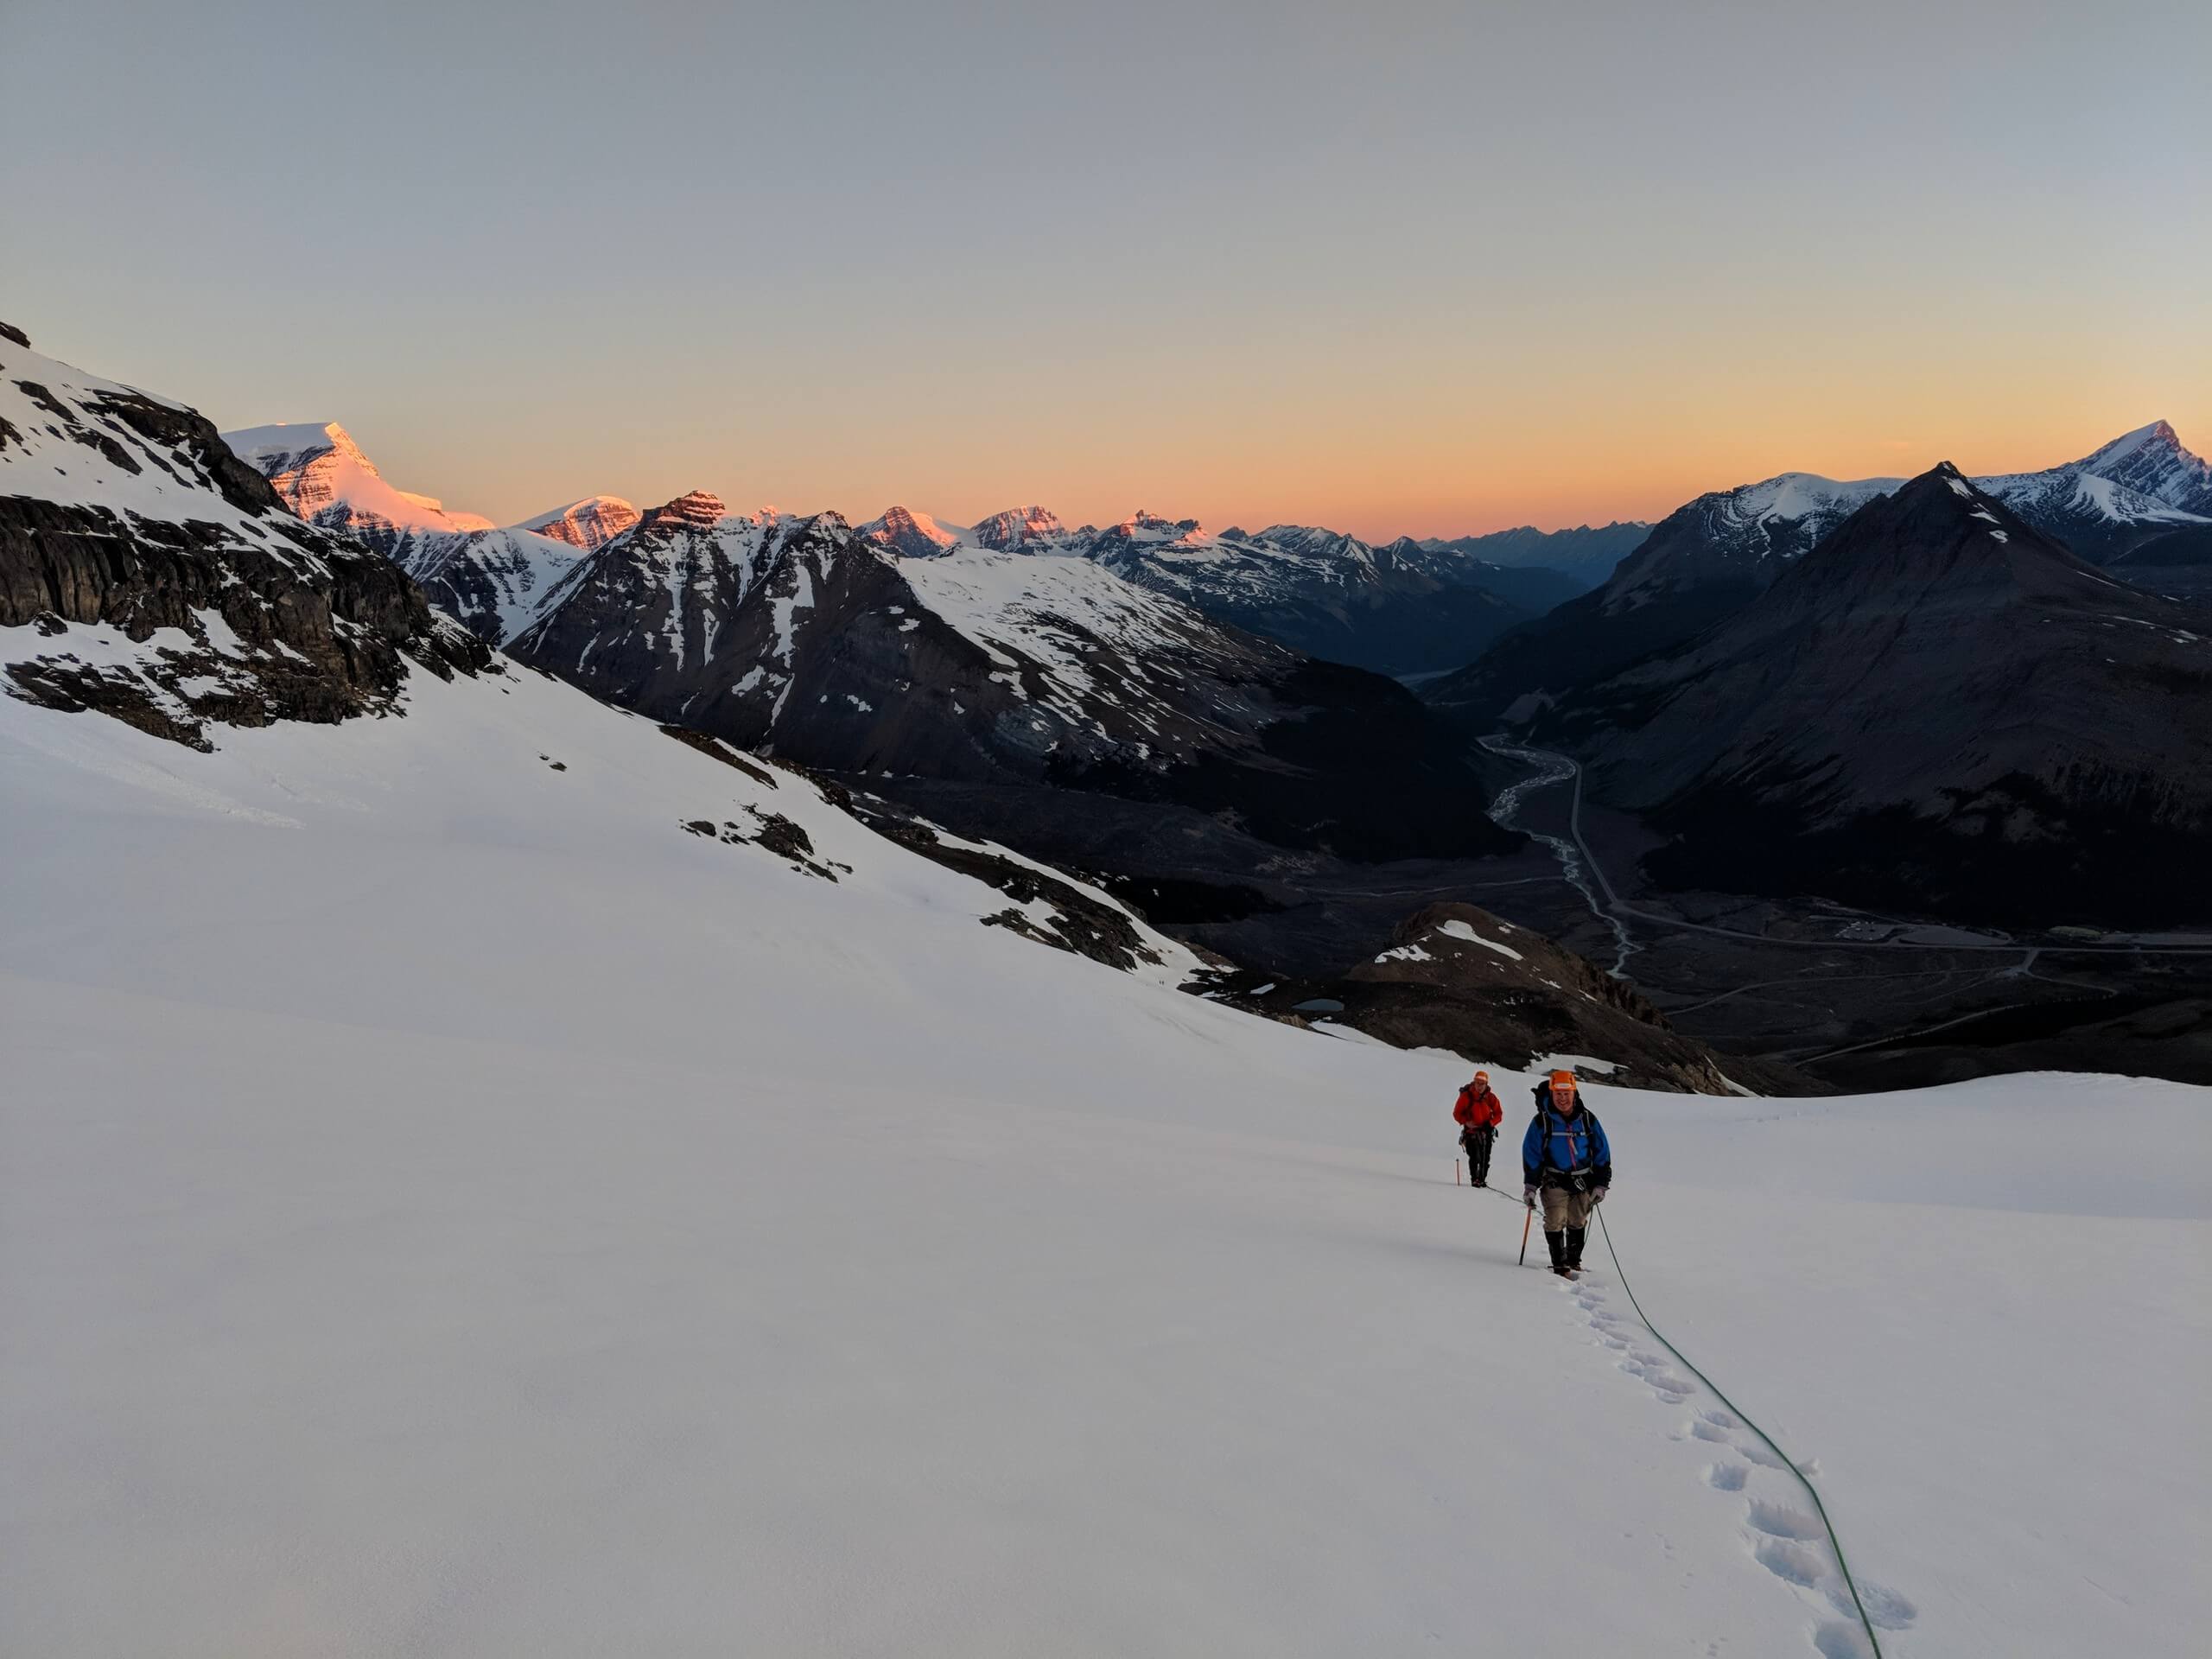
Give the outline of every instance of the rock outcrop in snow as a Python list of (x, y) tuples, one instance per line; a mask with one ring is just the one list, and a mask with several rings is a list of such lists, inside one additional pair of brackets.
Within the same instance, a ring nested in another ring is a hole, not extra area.
[(296, 518), (259, 472), (238, 461), (205, 419), (183, 406), (95, 378), (30, 350), (18, 330), (0, 330), (0, 627), (9, 630), (0, 665), (10, 692), (60, 710), (101, 710), (149, 733), (205, 749), (213, 725), (254, 727), (284, 719), (324, 722), (391, 707), (413, 663), (439, 675), (475, 672), (491, 662), (484, 648), (435, 612), (403, 572), (348, 540)]
[[(1313, 980), (1244, 972), (1222, 976), (1211, 996), (1271, 1017), (1352, 1028), (1403, 1048), (1450, 1050), (1473, 1064), (1538, 1068), (1591, 1056), (1591, 1074), (1631, 1087), (1726, 1095), (1743, 1087), (1764, 1095), (1797, 1096), (1819, 1092), (1818, 1086), (1785, 1065), (1723, 1054), (1678, 1032), (1633, 985), (1552, 941), (1472, 905), (1447, 900), (1425, 906), (1397, 925), (1386, 948), (1337, 977)], [(1518, 1122), (1522, 1100), (1507, 1100), (1509, 1132)]]

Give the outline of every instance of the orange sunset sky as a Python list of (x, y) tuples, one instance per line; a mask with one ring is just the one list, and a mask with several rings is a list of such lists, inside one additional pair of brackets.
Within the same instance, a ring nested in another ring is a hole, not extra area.
[[(899, 501), (957, 522), (1034, 500), (1078, 523), (1148, 510), (1212, 523), (1318, 522), (1375, 537), (1658, 517), (1695, 493), (1797, 467), (1845, 477), (1914, 472), (1946, 457), (1974, 472), (2044, 467), (2158, 417), (2212, 450), (2212, 100), (2202, 97), (2212, 7), (1879, 4), (1854, 8), (1238, 4), (1020, 9), (971, 6), (382, 6), (374, 13), (140, 7), (124, 30), (100, 8), (35, 2), (10, 9), (0, 79), (0, 192), (16, 233), (0, 239), (0, 312), (52, 353), (196, 404), (225, 428), (280, 420), (342, 422), (395, 483), (504, 522), (601, 490), (648, 504), (701, 486), (732, 502), (870, 516)], [(99, 64), (101, 118), (83, 120), (74, 88)]]

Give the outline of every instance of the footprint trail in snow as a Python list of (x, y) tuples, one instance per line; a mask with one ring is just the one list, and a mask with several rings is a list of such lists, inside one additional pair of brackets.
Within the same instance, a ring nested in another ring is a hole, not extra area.
[[(1755, 1476), (1777, 1487), (1788, 1479), (1791, 1496), (1800, 1495), (1785, 1465), (1732, 1413), (1716, 1404), (1700, 1408), (1675, 1437), (1708, 1445), (1719, 1455), (1701, 1471), (1708, 1487), (1745, 1501), (1745, 1539), (1751, 1558), (1815, 1605), (1815, 1622), (1808, 1633), (1811, 1648), (1823, 1659), (1875, 1659), (1847, 1584), (1819, 1516), (1793, 1503), (1760, 1495), (1751, 1489)], [(1594, 1275), (1586, 1272), (1580, 1280), (1561, 1286), (1621, 1371), (1646, 1385), (1658, 1402), (1669, 1407), (1685, 1405), (1704, 1389), (1653, 1342), (1651, 1331), (1640, 1318), (1615, 1313)], [(1883, 1632), (1909, 1629), (1918, 1613), (1908, 1598), (1860, 1579), (1857, 1588), (1869, 1623)]]

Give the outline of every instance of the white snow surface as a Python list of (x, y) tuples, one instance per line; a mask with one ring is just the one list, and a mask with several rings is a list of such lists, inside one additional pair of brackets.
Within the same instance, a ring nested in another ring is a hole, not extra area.
[[(0, 697), (0, 1651), (36, 1654), (1732, 1655), (1860, 1653), (1802, 1492), (1637, 1327), (1610, 1261), (1577, 1288), (1516, 1267), (1518, 1202), (1453, 1186), (1451, 1102), (1468, 1065), (1256, 1020), (977, 925), (1004, 898), (875, 839), (788, 776), (772, 791), (533, 673), (447, 684), (415, 675), (400, 717), (223, 733), (213, 755)], [(2212, 1357), (2212, 1090), (2122, 1079), (2037, 1075), (1863, 1100), (1708, 1100), (1585, 1085), (1611, 1133), (1618, 1178), (1604, 1211), (1644, 1307), (1819, 1480), (1894, 1659), (2193, 1656), (2212, 1611), (2202, 1382)], [(786, 813), (853, 873), (834, 885), (677, 823)], [(1529, 1079), (1490, 1066), (1511, 1113), (1498, 1165), (1508, 1181)]]
[(1499, 954), (1516, 961), (1524, 959), (1522, 953), (1514, 948), (1481, 936), (1466, 922), (1453, 918), (1440, 923), (1437, 931), (1446, 936), (1466, 942), (1475, 943)]

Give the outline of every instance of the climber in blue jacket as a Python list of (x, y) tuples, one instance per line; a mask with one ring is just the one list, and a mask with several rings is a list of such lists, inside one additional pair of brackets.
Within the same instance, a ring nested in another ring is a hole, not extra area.
[(1559, 1069), (1534, 1088), (1536, 1109), (1523, 1139), (1524, 1202), (1533, 1210), (1541, 1197), (1546, 1238), (1554, 1273), (1570, 1279), (1579, 1274), (1591, 1210), (1605, 1197), (1612, 1174), (1610, 1147), (1603, 1126), (1581, 1102), (1573, 1072)]

